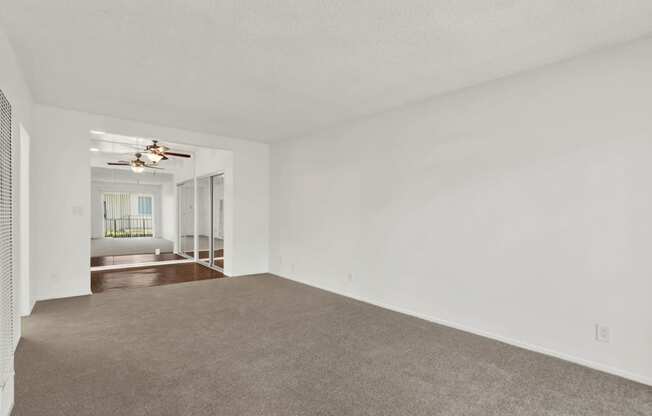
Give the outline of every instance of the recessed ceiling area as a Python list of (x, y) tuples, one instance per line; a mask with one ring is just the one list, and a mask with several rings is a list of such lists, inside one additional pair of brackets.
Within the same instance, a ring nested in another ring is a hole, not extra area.
[[(135, 160), (138, 154), (146, 164), (156, 167), (152, 169), (145, 169), (143, 173), (154, 175), (162, 175), (173, 174), (183, 168), (184, 164), (191, 164), (195, 162), (190, 158), (180, 158), (171, 156), (167, 159), (154, 164), (147, 156), (146, 147), (152, 144), (152, 138), (134, 137), (100, 131), (91, 131), (89, 144), (90, 160), (91, 166), (95, 168), (130, 171), (131, 166), (123, 166), (109, 165), (109, 163), (129, 162)], [(206, 152), (208, 149), (187, 145), (178, 145), (174, 143), (160, 143), (173, 150), (195, 156), (197, 152)]]
[(470, 1), (445, 0), (365, 1), (188, 1), (144, 2), (81, 0), (46, 2), (38, 0), (0, 0), (0, 21), (15, 48), (36, 102), (128, 119), (267, 142), (297, 137), (350, 120), (562, 59), (601, 47), (646, 35), (652, 28), (652, 3), (648, 0), (617, 1), (609, 0), (520, 0)]
[[(163, 144), (155, 138), (128, 136), (114, 133), (95, 130), (89, 131), (90, 141), (89, 150), (93, 152), (97, 152), (121, 155), (132, 155), (137, 152), (145, 153), (147, 146), (152, 144), (153, 140), (157, 140), (160, 144)], [(201, 147), (189, 145), (183, 145), (166, 141), (164, 144), (172, 150), (192, 154), (203, 149)], [(180, 159), (172, 158), (171, 161), (184, 160)]]

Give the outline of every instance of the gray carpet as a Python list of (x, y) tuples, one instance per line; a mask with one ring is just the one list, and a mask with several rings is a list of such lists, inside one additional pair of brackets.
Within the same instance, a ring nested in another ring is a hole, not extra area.
[(276, 277), (263, 275), (255, 277), (222, 279), (139, 289), (131, 289), (77, 298), (38, 302), (32, 316), (24, 319), (24, 336), (16, 356), (16, 416), (149, 415), (467, 415), (652, 415), (652, 388), (576, 365), (359, 302)]
[(160, 249), (162, 253), (169, 253), (173, 252), (174, 246), (173, 242), (162, 238), (138, 237), (136, 238), (107, 238), (91, 239), (91, 257), (124, 255), (135, 254), (154, 254), (156, 249)]

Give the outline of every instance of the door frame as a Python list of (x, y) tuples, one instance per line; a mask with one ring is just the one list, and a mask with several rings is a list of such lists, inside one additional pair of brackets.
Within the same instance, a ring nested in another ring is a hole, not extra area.
[[(194, 176), (193, 178), (182, 181), (176, 183), (177, 203), (177, 241), (177, 254), (187, 259), (191, 259), (196, 260), (196, 223), (196, 179)], [(183, 246), (181, 242), (181, 217), (182, 217), (180, 189), (189, 182), (194, 182), (192, 189), (193, 189), (193, 243), (192, 256), (188, 255), (183, 249)]]
[[(198, 257), (197, 261), (201, 264), (205, 266), (223, 273), (225, 269), (214, 264), (214, 242), (215, 238), (214, 233), (214, 212), (215, 208), (214, 203), (214, 189), (213, 178), (220, 176), (224, 179), (225, 175), (225, 170), (202, 175), (196, 177), (195, 185), (196, 201), (198, 197), (197, 188), (198, 190), (198, 183), (200, 179), (209, 178), (210, 218), (210, 226), (209, 245), (209, 254), (208, 263), (202, 262)], [(196, 242), (198, 237), (197, 230), (195, 228)], [(195, 208), (195, 213), (198, 213), (197, 208)], [(224, 263), (226, 257), (222, 257)], [(200, 251), (195, 247), (197, 253)], [(223, 203), (225, 206), (226, 202)]]

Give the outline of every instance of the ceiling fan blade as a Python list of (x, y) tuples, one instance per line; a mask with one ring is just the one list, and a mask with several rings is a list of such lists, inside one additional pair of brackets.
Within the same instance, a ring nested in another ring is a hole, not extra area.
[(106, 164), (110, 165), (115, 166), (130, 166), (130, 163), (128, 162), (109, 162)]
[(173, 152), (168, 152), (170, 151), (166, 152), (165, 151), (164, 155), (169, 156), (173, 156), (180, 157), (189, 158), (192, 156), (188, 154)]

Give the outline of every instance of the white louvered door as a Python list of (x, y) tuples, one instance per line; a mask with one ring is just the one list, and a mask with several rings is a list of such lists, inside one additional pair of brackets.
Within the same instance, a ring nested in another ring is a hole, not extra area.
[(2, 91), (0, 91), (0, 391), (13, 374), (12, 361), (14, 346), (14, 323), (13, 258), (13, 213), (12, 176), (12, 139), (11, 106)]

